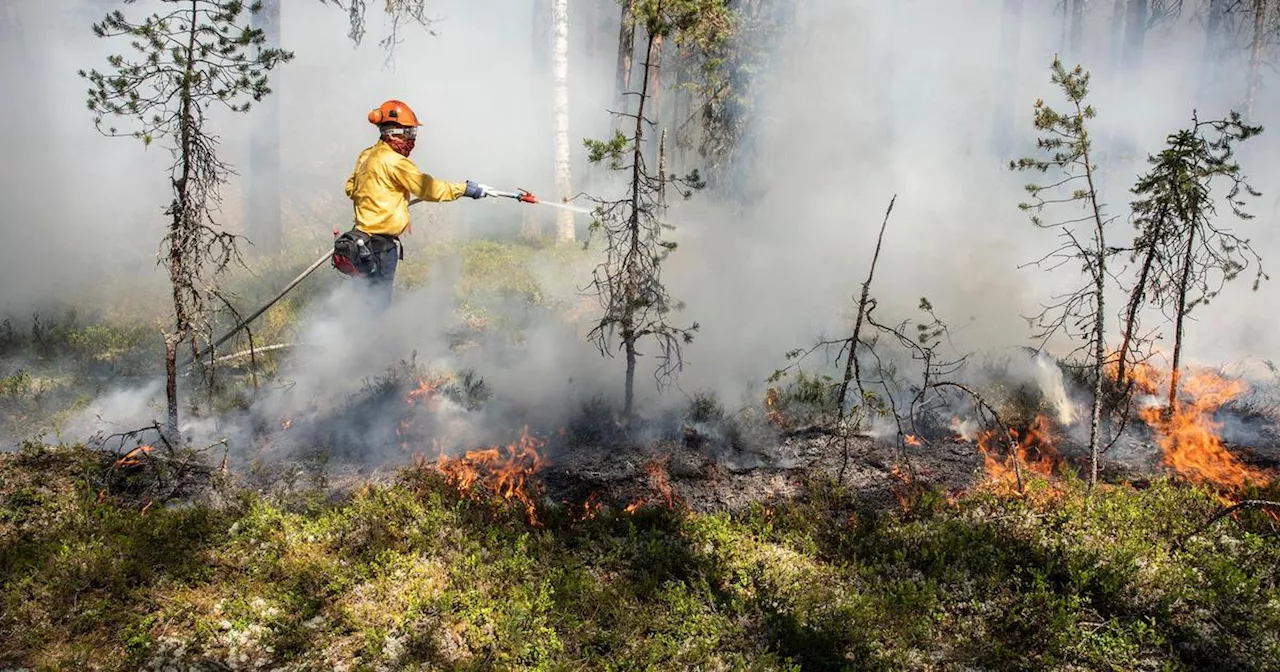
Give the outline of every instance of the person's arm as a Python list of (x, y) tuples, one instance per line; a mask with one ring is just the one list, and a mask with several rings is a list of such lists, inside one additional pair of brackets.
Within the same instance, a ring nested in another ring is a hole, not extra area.
[(466, 183), (440, 180), (420, 171), (413, 162), (403, 156), (386, 166), (393, 182), (413, 195), (426, 201), (439, 202), (453, 201), (465, 195), (469, 196)]

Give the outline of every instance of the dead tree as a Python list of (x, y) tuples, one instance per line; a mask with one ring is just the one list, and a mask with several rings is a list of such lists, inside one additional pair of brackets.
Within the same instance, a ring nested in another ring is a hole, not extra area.
[[(436, 34), (433, 27), (437, 20), (428, 16), (427, 9), (431, 0), (385, 0), (377, 4), (382, 4), (385, 16), (391, 21), (388, 35), (379, 41), (379, 46), (386, 50), (388, 65), (393, 61), (395, 48), (400, 42), (400, 33), (407, 24), (416, 24), (432, 35)], [(319, 0), (320, 4), (333, 5), (347, 12), (350, 24), (348, 36), (356, 45), (360, 45), (366, 33), (366, 20), (368, 0)]]
[[(1108, 258), (1112, 252), (1107, 246), (1107, 228), (1114, 218), (1104, 215), (1094, 178), (1098, 169), (1092, 154), (1093, 147), (1088, 121), (1095, 117), (1095, 110), (1085, 102), (1088, 94), (1089, 74), (1078, 65), (1068, 72), (1055, 55), (1051, 81), (1061, 89), (1068, 102), (1068, 112), (1059, 113), (1039, 99), (1034, 106), (1034, 126), (1042, 134), (1036, 144), (1049, 156), (1021, 158), (1009, 164), (1012, 170), (1033, 170), (1045, 174), (1052, 168), (1060, 174), (1047, 184), (1029, 184), (1026, 188), (1032, 201), (1019, 204), (1020, 209), (1028, 212), (1034, 226), (1057, 231), (1062, 244), (1032, 264), (1051, 270), (1071, 262), (1077, 263), (1086, 282), (1072, 292), (1059, 296), (1038, 315), (1029, 320), (1040, 329), (1034, 336), (1044, 344), (1059, 334), (1084, 338), (1084, 344), (1072, 352), (1089, 352), (1091, 375), (1094, 383), (1090, 438), (1091, 461), (1088, 481), (1091, 488), (1096, 483), (1101, 443), (1100, 431), (1104, 399), (1104, 367), (1106, 362), (1105, 309)], [(1041, 220), (1040, 214), (1047, 204), (1074, 204), (1083, 205), (1084, 215), (1050, 223)], [(1076, 228), (1082, 225), (1088, 228), (1083, 235)]]
[[(623, 171), (628, 179), (627, 192), (618, 200), (592, 199), (598, 205), (589, 231), (603, 236), (604, 258), (594, 270), (591, 287), (602, 308), (602, 315), (587, 336), (608, 356), (620, 348), (626, 356), (623, 417), (633, 416), (634, 386), (640, 343), (651, 339), (659, 349), (655, 378), (661, 388), (683, 369), (682, 346), (692, 342), (698, 323), (683, 328), (669, 323), (670, 314), (684, 307), (668, 291), (661, 279), (662, 264), (677, 245), (663, 238), (664, 232), (673, 228), (663, 220), (667, 186), (678, 188), (686, 198), (703, 185), (696, 172), (682, 178), (649, 173), (643, 150), (647, 131), (653, 126), (646, 113), (651, 94), (647, 60), (634, 113), (614, 112), (634, 122), (630, 137), (617, 132), (611, 141), (585, 140), (591, 163), (607, 163), (612, 170)], [(655, 39), (674, 28), (672, 18), (660, 2), (638, 15), (648, 34), (648, 53), (652, 53)]]
[(870, 288), (882, 246), (884, 233), (896, 200), (896, 193), (891, 199), (884, 215), (875, 246), (866, 281), (862, 284), (853, 331), (846, 344), (844, 373), (837, 396), (837, 407), (840, 418), (843, 419), (848, 389), (851, 381), (857, 385), (860, 398), (866, 395), (862, 384), (858, 361), (858, 350), (861, 328), (867, 311)]
[[(251, 101), (260, 101), (270, 93), (266, 72), (294, 56), (289, 52), (264, 47), (264, 31), (246, 24), (250, 15), (262, 6), (211, 0), (161, 0), (166, 12), (155, 13), (138, 22), (129, 21), (119, 9), (92, 26), (97, 37), (128, 39), (136, 53), (132, 59), (119, 54), (108, 58), (109, 72), (79, 72), (91, 84), (87, 101), (98, 129), (106, 135), (135, 138), (147, 145), (158, 139), (170, 139), (174, 161), (169, 171), (173, 197), (166, 213), (170, 220), (160, 248), (171, 279), (174, 323), (164, 334), (168, 433), (178, 435), (177, 349), (185, 343), (196, 358), (198, 336), (208, 331), (210, 280), (239, 258), (236, 236), (222, 229), (212, 217), (220, 202), (219, 190), (232, 170), (217, 155), (217, 139), (204, 129), (208, 108), (220, 106), (233, 112), (248, 112)], [(118, 117), (133, 127), (124, 131), (103, 121), (106, 116)]]

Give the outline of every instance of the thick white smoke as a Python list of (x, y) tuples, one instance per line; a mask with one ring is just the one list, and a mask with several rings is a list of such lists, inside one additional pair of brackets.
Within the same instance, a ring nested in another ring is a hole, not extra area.
[[(1024, 2), (1018, 52), (1002, 63), (1003, 3), (803, 1), (769, 57), (753, 97), (752, 151), (742, 158), (750, 194), (699, 195), (668, 213), (680, 247), (670, 258), (665, 279), (688, 308), (674, 320), (701, 323), (679, 386), (686, 391), (707, 389), (733, 404), (783, 363), (783, 352), (845, 333), (888, 200), (897, 193), (872, 289), (883, 322), (920, 317), (915, 304), (925, 295), (952, 328), (958, 350), (994, 350), (1028, 343), (1032, 333), (1023, 317), (1080, 281), (1071, 266), (1052, 273), (1020, 267), (1056, 246), (1054, 233), (1035, 229), (1016, 207), (1031, 176), (1008, 171), (1009, 160), (1035, 151), (1030, 107), (1036, 98), (1063, 105), (1048, 73), (1055, 52), (1093, 72), (1098, 160), (1107, 171), (1104, 195), (1118, 246), (1129, 242), (1127, 189), (1144, 165), (1121, 162), (1110, 153), (1124, 139), (1148, 154), (1198, 110), (1201, 117), (1220, 116), (1241, 103), (1244, 75), (1238, 66), (1202, 92), (1200, 72), (1203, 23), (1189, 3), (1182, 18), (1149, 31), (1140, 71), (1116, 72), (1109, 43), (1110, 3), (1094, 3), (1080, 53), (1067, 54), (1060, 14)], [(533, 30), (534, 3), (440, 0), (431, 4), (438, 36), (404, 28), (391, 69), (375, 44), (380, 22), (360, 49), (343, 42), (347, 16), (317, 3), (290, 3), (284, 10), (283, 42), (298, 55), (273, 80), (282, 105), (281, 138), (290, 226), (322, 236), (350, 216), (341, 188), (356, 154), (374, 140), (365, 112), (386, 97), (407, 100), (425, 121), (413, 159), (437, 177), (552, 193), (549, 48)], [(7, 105), (7, 134), (28, 158), (7, 183), (2, 227), (6, 237), (25, 236), (57, 258), (57, 271), (36, 255), (0, 266), (0, 304), (16, 312), (103, 286), (129, 291), (119, 276), (149, 268), (167, 195), (162, 151), (95, 135), (74, 70), (100, 66), (109, 48), (86, 31), (96, 11), (82, 3), (23, 3), (26, 29), (49, 47), (22, 69), (2, 67), (13, 101), (38, 95), (53, 116), (33, 120)], [(442, 271), (420, 292), (404, 293), (395, 315), (364, 324), (348, 319), (352, 300), (340, 289), (310, 310), (298, 349), (281, 372), (293, 390), (270, 398), (267, 414), (287, 415), (291, 403), (339, 394), (416, 350), (420, 359), (474, 368), (524, 414), (621, 387), (622, 362), (601, 357), (577, 334), (551, 320), (536, 323), (520, 347), (493, 345), (458, 356), (447, 347), (454, 277)], [(1274, 356), (1280, 337), (1257, 307), (1280, 301), (1273, 283), (1252, 294), (1243, 278), (1197, 313), (1188, 333), (1188, 359), (1210, 362)], [(570, 28), (571, 138), (600, 137), (609, 129), (617, 19), (612, 9), (575, 9)], [(1235, 224), (1269, 260), (1275, 252), (1276, 138), (1268, 131), (1240, 152), (1241, 163), (1265, 195), (1250, 206), (1258, 219)], [(477, 236), (515, 231), (523, 212), (507, 201), (416, 205)], [(1035, 359), (1024, 374), (1052, 396), (1062, 420), (1076, 413), (1060, 371)], [(225, 151), (234, 165), (246, 165), (246, 122), (237, 118), (218, 118)], [(573, 172), (578, 186), (599, 193), (617, 185), (589, 167), (575, 139)], [(571, 297), (587, 278), (580, 272), (543, 277), (548, 292)], [(105, 398), (77, 426), (88, 428), (97, 412), (128, 413), (118, 396)], [(1264, 86), (1257, 117), (1265, 125), (1275, 118), (1276, 96)], [(238, 179), (229, 187), (227, 220), (238, 226)], [(407, 255), (420, 254), (427, 231), (407, 237)], [(654, 402), (648, 368), (637, 377), (646, 402)], [(1012, 144), (1007, 152), (992, 151), (1003, 132)]]

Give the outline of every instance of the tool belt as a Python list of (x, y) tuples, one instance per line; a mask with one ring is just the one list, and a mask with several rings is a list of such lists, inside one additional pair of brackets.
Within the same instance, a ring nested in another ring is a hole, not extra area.
[(369, 234), (355, 228), (335, 236), (332, 266), (345, 275), (360, 277), (378, 274), (381, 269), (379, 262), (381, 255), (390, 250), (397, 248), (398, 259), (403, 259), (403, 247), (400, 243), (398, 237), (382, 234)]

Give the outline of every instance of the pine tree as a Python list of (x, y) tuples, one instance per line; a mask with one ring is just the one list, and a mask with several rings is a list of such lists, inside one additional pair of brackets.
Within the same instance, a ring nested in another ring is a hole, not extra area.
[[(1054, 269), (1071, 262), (1078, 263), (1086, 282), (1075, 290), (1059, 297), (1033, 319), (1040, 329), (1036, 336), (1044, 342), (1059, 334), (1078, 336), (1085, 341), (1079, 349), (1090, 353), (1090, 375), (1094, 382), (1090, 437), (1091, 466), (1088, 481), (1091, 488), (1096, 483), (1101, 446), (1101, 425), (1104, 400), (1104, 367), (1106, 360), (1105, 325), (1105, 304), (1108, 258), (1111, 253), (1106, 244), (1107, 227), (1115, 219), (1104, 214), (1095, 182), (1098, 168), (1093, 159), (1093, 146), (1088, 123), (1097, 113), (1086, 101), (1090, 76), (1078, 65), (1068, 72), (1056, 55), (1052, 64), (1052, 82), (1058, 86), (1067, 99), (1068, 111), (1059, 113), (1039, 99), (1034, 104), (1034, 127), (1042, 133), (1036, 143), (1048, 156), (1044, 158), (1028, 157), (1011, 162), (1010, 169), (1047, 173), (1051, 168), (1060, 173), (1048, 184), (1027, 184), (1026, 189), (1033, 201), (1021, 203), (1019, 207), (1028, 212), (1035, 227), (1055, 230), (1062, 241), (1060, 246), (1034, 263)], [(1042, 220), (1040, 214), (1048, 204), (1077, 204), (1085, 210), (1082, 216), (1050, 223)], [(1076, 229), (1079, 224), (1088, 228), (1083, 234)]]
[(1213, 188), (1218, 181), (1230, 185), (1224, 198), (1235, 216), (1246, 221), (1253, 217), (1243, 210), (1245, 196), (1260, 196), (1247, 182), (1234, 158), (1234, 145), (1260, 134), (1263, 128), (1245, 123), (1239, 113), (1233, 112), (1225, 119), (1200, 121), (1193, 116), (1191, 125), (1167, 136), (1166, 148), (1148, 159), (1150, 170), (1138, 180), (1132, 191), (1139, 199), (1131, 203), (1139, 231), (1134, 247), (1145, 259), (1131, 295), (1121, 353), (1123, 359), (1135, 329), (1137, 307), (1149, 302), (1173, 312), (1173, 347), (1168, 402), (1170, 410), (1176, 407), (1186, 319), (1190, 311), (1214, 298), (1227, 282), (1235, 278), (1252, 263), (1257, 265), (1253, 286), (1255, 292), (1266, 277), (1259, 255), (1247, 240), (1218, 225)]
[[(682, 178), (667, 175), (665, 163), (665, 141), (660, 141), (658, 168), (655, 174), (647, 165), (643, 149), (653, 121), (646, 116), (653, 83), (646, 58), (634, 113), (614, 112), (631, 123), (630, 136), (617, 131), (611, 141), (585, 140), (591, 164), (604, 164), (627, 175), (627, 192), (617, 200), (594, 199), (598, 208), (589, 233), (603, 237), (604, 258), (594, 270), (592, 287), (603, 312), (588, 336), (605, 355), (621, 349), (626, 357), (623, 416), (630, 419), (634, 410), (634, 384), (641, 341), (652, 340), (659, 348), (655, 378), (661, 387), (683, 368), (683, 346), (691, 342), (699, 324), (682, 327), (669, 323), (670, 315), (683, 307), (668, 291), (661, 279), (662, 264), (677, 245), (664, 239), (664, 232), (673, 228), (664, 221), (667, 188), (686, 189), (681, 192), (686, 198), (704, 186), (696, 171)], [(647, 36), (646, 54), (652, 54), (654, 41), (679, 29), (683, 20), (689, 20), (693, 3), (636, 0), (635, 12)]]
[[(185, 342), (196, 357), (200, 332), (206, 331), (211, 279), (239, 258), (236, 235), (222, 229), (212, 217), (220, 201), (219, 191), (232, 169), (217, 156), (218, 141), (205, 127), (209, 114), (217, 108), (241, 114), (269, 94), (267, 71), (293, 58), (292, 52), (263, 47), (265, 33), (249, 25), (249, 15), (261, 10), (261, 2), (248, 5), (238, 0), (161, 0), (164, 9), (135, 23), (117, 9), (92, 26), (97, 37), (128, 40), (134, 55), (111, 55), (107, 72), (81, 70), (79, 74), (90, 82), (88, 105), (98, 129), (108, 136), (135, 138), (148, 146), (156, 140), (168, 140), (174, 159), (169, 171), (173, 197), (165, 213), (170, 220), (160, 248), (171, 281), (174, 322), (164, 335), (168, 434), (178, 437), (177, 351)], [(106, 117), (118, 117), (131, 128), (121, 129), (105, 121)]]

